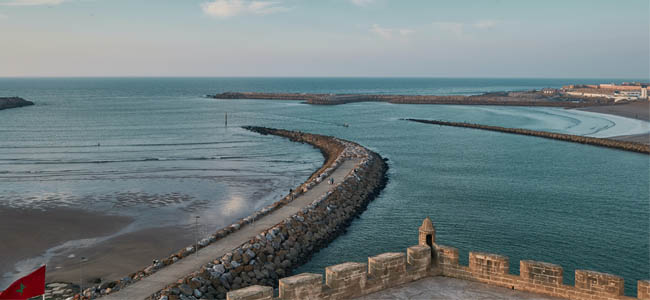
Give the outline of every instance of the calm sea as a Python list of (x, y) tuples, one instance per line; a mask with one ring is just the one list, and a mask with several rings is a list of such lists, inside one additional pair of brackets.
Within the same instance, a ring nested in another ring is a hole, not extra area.
[[(590, 269), (624, 276), (628, 295), (635, 292), (636, 280), (650, 278), (650, 211), (649, 188), (650, 162), (647, 155), (523, 136), (404, 122), (400, 118), (438, 119), (544, 130), (602, 137), (650, 131), (647, 122), (585, 112), (552, 108), (421, 105), (395, 105), (383, 103), (360, 103), (337, 106), (311, 106), (289, 101), (215, 100), (202, 97), (207, 94), (229, 91), (420, 94), (473, 94), (490, 91), (518, 90), (597, 82), (589, 79), (507, 79), (247, 78), (117, 78), (71, 79), (0, 79), (0, 96), (20, 96), (38, 103), (32, 107), (0, 111), (0, 207), (40, 208), (71, 207), (128, 215), (139, 219), (129, 230), (160, 226), (191, 224), (193, 214), (200, 214), (206, 233), (277, 199), (288, 189), (304, 179), (323, 162), (317, 150), (274, 137), (261, 137), (238, 128), (243, 125), (259, 125), (333, 135), (360, 143), (390, 159), (390, 182), (383, 192), (351, 226), (348, 231), (298, 271), (321, 272), (326, 266), (347, 261), (366, 261), (366, 257), (389, 251), (401, 251), (417, 242), (417, 229), (425, 215), (431, 217), (438, 231), (437, 242), (461, 249), (461, 263), (466, 263), (469, 250), (499, 253), (510, 257), (512, 273), (517, 271), (519, 259), (546, 261), (564, 266), (567, 283), (572, 283), (575, 268)], [(0, 273), (13, 271), (6, 265)]]

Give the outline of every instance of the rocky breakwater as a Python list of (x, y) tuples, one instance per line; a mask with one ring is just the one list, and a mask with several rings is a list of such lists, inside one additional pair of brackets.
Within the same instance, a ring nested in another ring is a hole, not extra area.
[(496, 92), (465, 96), (466, 95), (396, 95), (374, 94), (321, 94), (299, 93), (268, 93), (246, 92), (228, 92), (206, 96), (215, 99), (247, 99), (270, 100), (297, 100), (316, 105), (337, 105), (358, 102), (385, 102), (397, 104), (439, 104), (462, 105), (493, 105), (516, 106), (533, 106), (564, 107), (569, 108), (602, 105), (612, 103), (606, 99), (594, 98), (578, 98), (561, 95), (546, 95), (538, 91), (528, 91), (524, 92)]
[(502, 127), (468, 123), (451, 122), (432, 120), (410, 119), (405, 119), (405, 120), (422, 123), (429, 124), (448, 126), (471, 128), (509, 133), (532, 136), (565, 141), (592, 145), (597, 146), (612, 148), (628, 151), (650, 154), (650, 145), (632, 142), (615, 140), (603, 138), (598, 138), (574, 135), (549, 132), (516, 128), (508, 128)]
[(19, 97), (0, 97), (0, 110), (25, 106), (34, 105), (34, 103), (32, 102)]
[(93, 299), (119, 291), (189, 256), (199, 249), (209, 246), (274, 212), (310, 190), (349, 160), (356, 162), (353, 169), (344, 179), (297, 213), (272, 227), (263, 231), (253, 239), (220, 257), (216, 257), (211, 263), (201, 266), (199, 270), (180, 279), (175, 283), (149, 297), (151, 299), (189, 299), (210, 298), (225, 299), (227, 291), (256, 284), (277, 282), (277, 279), (290, 274), (293, 269), (306, 261), (312, 254), (342, 233), (353, 218), (362, 212), (383, 188), (387, 181), (386, 174), (388, 167), (384, 160), (377, 154), (355, 143), (332, 137), (293, 131), (255, 127), (244, 127), (245, 129), (265, 135), (270, 134), (288, 138), (296, 142), (307, 143), (319, 149), (325, 158), (325, 163), (302, 184), (282, 199), (230, 225), (203, 239), (196, 245), (191, 245), (165, 258), (154, 260), (152, 264), (119, 280), (106, 282), (83, 290), (83, 296), (75, 295), (75, 299)]
[(182, 299), (225, 299), (228, 291), (254, 285), (277, 286), (277, 279), (290, 275), (293, 269), (307, 261), (311, 255), (321, 249), (343, 232), (354, 217), (360, 214), (384, 187), (386, 183), (387, 164), (379, 155), (364, 148), (357, 144), (332, 137), (289, 131), (247, 126), (247, 129), (263, 134), (271, 134), (286, 137), (298, 142), (308, 143), (321, 149), (327, 159), (320, 171), (313, 174), (310, 179), (295, 193), (299, 194), (310, 189), (314, 185), (321, 181), (336, 168), (346, 161), (351, 159), (358, 162), (346, 178), (298, 212), (272, 227), (261, 232), (254, 238), (202, 267), (197, 271), (182, 278), (172, 285), (149, 297), (149, 299), (171, 300)]

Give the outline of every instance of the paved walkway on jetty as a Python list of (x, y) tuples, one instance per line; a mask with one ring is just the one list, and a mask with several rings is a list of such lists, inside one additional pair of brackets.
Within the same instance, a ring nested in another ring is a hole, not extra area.
[[(108, 300), (139, 299), (144, 299), (164, 288), (168, 285), (189, 274), (200, 269), (200, 267), (222, 256), (226, 253), (252, 239), (262, 231), (275, 225), (287, 218), (295, 214), (315, 200), (319, 198), (331, 188), (338, 186), (349, 173), (360, 163), (361, 159), (347, 159), (329, 176), (306, 193), (301, 195), (288, 204), (265, 216), (251, 225), (246, 226), (199, 250), (197, 255), (193, 254), (178, 261), (137, 282), (130, 285), (119, 291), (100, 298)], [(335, 185), (328, 184), (328, 180), (333, 177)]]

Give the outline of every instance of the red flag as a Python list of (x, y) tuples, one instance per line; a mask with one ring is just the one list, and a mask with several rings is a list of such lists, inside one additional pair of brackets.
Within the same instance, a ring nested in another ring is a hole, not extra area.
[(4, 291), (0, 293), (0, 300), (20, 300), (42, 295), (45, 293), (45, 277), (46, 269), (45, 265), (28, 275), (16, 281), (12, 284)]

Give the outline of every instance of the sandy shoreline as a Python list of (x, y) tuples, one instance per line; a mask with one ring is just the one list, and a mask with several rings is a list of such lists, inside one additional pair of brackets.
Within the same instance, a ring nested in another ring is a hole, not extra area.
[(80, 272), (79, 257), (88, 257), (87, 261), (83, 263), (84, 284), (92, 283), (96, 278), (100, 278), (102, 282), (116, 280), (151, 264), (152, 260), (167, 256), (193, 243), (193, 228), (186, 228), (181, 226), (146, 229), (117, 236), (93, 246), (74, 251), (77, 259), (68, 259), (66, 253), (56, 257), (50, 262), (52, 269), (47, 272), (46, 282), (67, 282), (78, 283)]
[[(650, 102), (636, 102), (632, 103), (618, 105), (600, 106), (577, 108), (579, 110), (600, 113), (613, 115), (646, 121), (650, 122)], [(635, 135), (626, 135), (611, 137), (611, 139), (622, 141), (640, 143), (650, 145), (650, 134), (639, 134)]]
[[(43, 249), (51, 249), (73, 239), (95, 238), (114, 234), (127, 227), (133, 220), (129, 217), (109, 215), (74, 209), (57, 208), (45, 211), (24, 209), (0, 208), (0, 236), (7, 242), (0, 243), (0, 271), (12, 273), (9, 278), (2, 278), (5, 285), (20, 275), (13, 273), (17, 263), (27, 260), (36, 264), (42, 264), (45, 260)], [(70, 282), (78, 284), (80, 273), (80, 257), (86, 257), (87, 261), (83, 263), (84, 284), (90, 283), (98, 277), (103, 281), (118, 279), (151, 263), (152, 259), (168, 256), (193, 242), (194, 229), (182, 226), (151, 228), (118, 235), (90, 246), (55, 251), (47, 264), (48, 268), (46, 276), (46, 282)], [(69, 257), (72, 253), (75, 257)]]
[(628, 135), (619, 136), (611, 137), (611, 139), (622, 141), (632, 142), (650, 145), (650, 133), (648, 134)]
[[(58, 208), (45, 211), (41, 210), (8, 208), (2, 207), (0, 211), (0, 237), (4, 240), (0, 244), (0, 271), (5, 272), (13, 272), (15, 264), (23, 260), (38, 257), (43, 254), (43, 249), (49, 249), (72, 239), (83, 239), (109, 235), (117, 232), (132, 222), (131, 218), (122, 216), (106, 215), (76, 209)], [(11, 279), (1, 278), (5, 281)], [(52, 269), (48, 269), (48, 274)], [(0, 285), (0, 289), (5, 288)]]
[(575, 108), (578, 110), (587, 111), (620, 116), (639, 120), (650, 121), (650, 102), (646, 101), (647, 102), (636, 102), (624, 104), (617, 105), (595, 106), (586, 107), (580, 108)]

